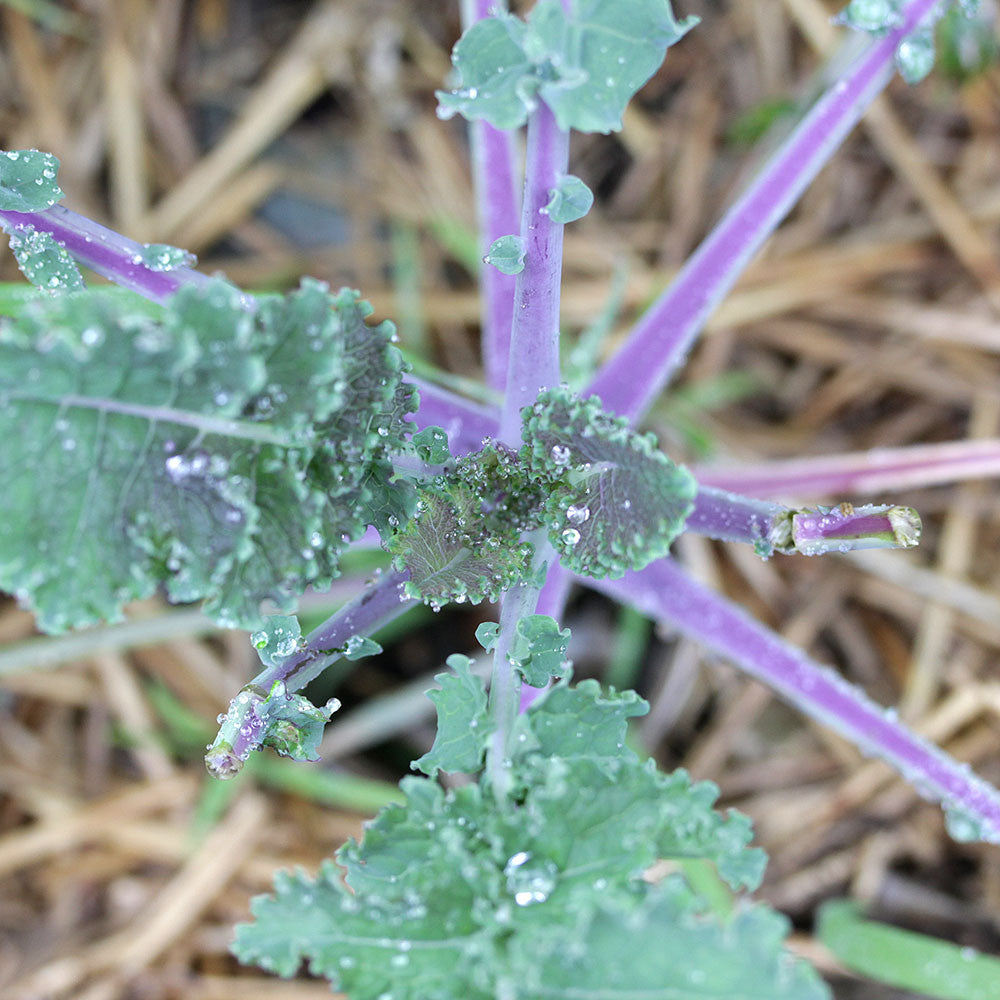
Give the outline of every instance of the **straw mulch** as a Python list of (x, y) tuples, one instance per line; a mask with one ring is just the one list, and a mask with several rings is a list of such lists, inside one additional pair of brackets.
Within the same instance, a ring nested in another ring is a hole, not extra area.
[[(456, 3), (81, 0), (0, 7), (0, 146), (48, 148), (60, 157), (67, 204), (135, 237), (186, 246), (248, 288), (287, 287), (305, 273), (362, 289), (379, 316), (398, 319), (404, 344), (456, 374), (478, 376), (478, 302), (468, 263), (473, 207), (463, 126), (435, 117), (433, 91), (445, 78), (458, 29)], [(287, 983), (237, 965), (226, 952), (232, 929), (281, 865), (315, 866), (351, 834), (430, 737), (423, 683), (449, 652), (472, 647), (472, 630), (492, 609), (426, 617), (337, 682), (347, 708), (327, 738), (327, 765), (366, 781), (349, 787), (251, 776), (226, 795), (207, 779), (198, 754), (216, 715), (255, 669), (245, 635), (214, 631), (196, 613), (153, 602), (133, 609), (129, 624), (70, 639), (34, 638), (32, 618), (7, 600), (0, 616), (0, 995), (21, 1000), (314, 1000), (330, 992), (305, 976)], [(714, 317), (681, 378), (649, 422), (675, 457), (696, 462), (821, 455), (876, 447), (999, 435), (1000, 261), (997, 256), (1000, 77), (996, 70), (960, 88), (938, 76), (913, 89), (894, 83)], [(578, 595), (568, 613), (578, 674), (600, 676), (609, 663), (653, 703), (637, 733), (665, 768), (681, 765), (720, 784), (724, 802), (750, 813), (772, 861), (762, 894), (796, 921), (794, 945), (832, 977), (838, 997), (881, 1000), (902, 994), (851, 979), (809, 935), (819, 902), (851, 893), (881, 918), (991, 951), (1000, 948), (1000, 866), (996, 847), (951, 843), (939, 813), (882, 767), (677, 636), (661, 635), (591, 595)], [(888, 705), (899, 703), (915, 726), (994, 781), (1000, 779), (1000, 611), (996, 487), (989, 480), (906, 493), (925, 518), (924, 542), (916, 555), (759, 561), (748, 549), (684, 537), (677, 552), (693, 571)], [(564, 316), (572, 338), (602, 310), (622, 272), (622, 303), (606, 352), (709, 228), (752, 167), (753, 112), (805, 95), (832, 32), (823, 0), (677, 1), (677, 10), (702, 14), (703, 25), (679, 45), (633, 107), (620, 135), (576, 138), (572, 166), (599, 195), (595, 210), (567, 233)], [(363, 566), (348, 574), (335, 600), (366, 578)], [(18, 277), (6, 252), (0, 278)]]

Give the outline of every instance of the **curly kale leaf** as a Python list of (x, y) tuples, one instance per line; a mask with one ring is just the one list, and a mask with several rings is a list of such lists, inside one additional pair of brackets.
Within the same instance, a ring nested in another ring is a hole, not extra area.
[(533, 475), (552, 484), (544, 507), (550, 527), (549, 537), (564, 564), (574, 572), (595, 577), (620, 576), (628, 569), (639, 569), (668, 552), (670, 544), (681, 531), (692, 507), (698, 484), (688, 471), (672, 463), (657, 447), (653, 437), (632, 432), (626, 419), (609, 415), (594, 396), (583, 400), (564, 388), (544, 390), (534, 405), (523, 410), (523, 460)]
[(515, 453), (494, 442), (479, 452), (459, 459), (454, 468), (419, 489), (415, 516), (386, 542), (398, 568), (409, 570), (410, 578), (406, 585), (407, 595), (437, 607), (449, 602), (497, 600), (501, 593), (528, 574), (533, 546), (521, 540), (524, 532), (538, 526), (542, 515), (542, 485), (528, 478)]
[[(251, 312), (238, 291), (219, 280), (204, 288), (183, 288), (159, 317), (138, 311), (99, 291), (33, 301), (18, 318), (0, 327), (0, 426), (8, 443), (0, 455), (0, 488), (5, 516), (0, 522), (0, 584), (36, 609), (41, 628), (54, 631), (119, 618), (124, 604), (164, 586), (172, 601), (205, 601), (205, 610), (222, 624), (254, 628), (265, 598), (288, 610), (307, 586), (324, 587), (338, 573), (339, 552), (377, 516), (368, 509), (376, 497), (368, 482), (404, 446), (411, 426), (403, 417), (417, 407), (411, 390), (401, 386), (402, 362), (391, 342), (391, 326), (364, 323), (370, 308), (349, 289), (332, 296), (319, 282), (307, 281), (288, 297), (268, 296)], [(383, 473), (382, 492), (393, 493)]]
[[(650, 997), (727, 1000), (824, 1000), (828, 995), (813, 971), (782, 949), (787, 922), (765, 907), (739, 901), (731, 917), (720, 917), (678, 876), (651, 887), (641, 876), (657, 857), (703, 857), (718, 862), (761, 855), (746, 848), (747, 826), (723, 837), (733, 821), (712, 811), (713, 786), (690, 783), (683, 773), (667, 776), (607, 743), (637, 706), (637, 700), (611, 695), (601, 700), (590, 686), (576, 702), (576, 724), (583, 736), (568, 735), (563, 747), (553, 744), (551, 730), (537, 733), (531, 749), (520, 750), (514, 764), (517, 795), (499, 809), (490, 788), (476, 783), (447, 791), (427, 778), (404, 778), (405, 805), (388, 807), (368, 826), (360, 843), (349, 842), (338, 854), (349, 891), (328, 864), (317, 877), (279, 876), (274, 896), (254, 901), (255, 923), (237, 928), (236, 956), (288, 976), (303, 962), (355, 1000), (374, 1000), (386, 993), (404, 1000), (510, 997)], [(532, 709), (527, 725), (532, 729), (547, 715), (575, 714), (563, 686), (559, 712)], [(592, 735), (609, 754), (587, 755)], [(547, 739), (551, 755), (540, 749)]]

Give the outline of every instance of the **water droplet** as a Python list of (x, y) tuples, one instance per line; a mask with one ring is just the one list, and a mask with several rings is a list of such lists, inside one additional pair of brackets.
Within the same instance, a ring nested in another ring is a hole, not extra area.
[(568, 528), (563, 530), (560, 537), (565, 545), (574, 546), (578, 544), (581, 538), (580, 532), (574, 528)]
[(550, 455), (553, 462), (558, 465), (564, 465), (568, 464), (571, 458), (571, 452), (569, 447), (561, 445), (555, 445), (551, 448)]
[(570, 505), (566, 511), (567, 520), (571, 523), (577, 525), (584, 523), (590, 518), (590, 509), (585, 506)]

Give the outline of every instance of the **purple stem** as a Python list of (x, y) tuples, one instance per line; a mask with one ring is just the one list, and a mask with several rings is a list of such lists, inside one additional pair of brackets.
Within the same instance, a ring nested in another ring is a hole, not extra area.
[(683, 268), (669, 288), (644, 315), (621, 348), (591, 382), (587, 393), (598, 395), (609, 410), (637, 420), (685, 358), (706, 319), (731, 288), (751, 258), (770, 235), (893, 75), (895, 50), (902, 39), (912, 32), (936, 7), (940, 0), (912, 0), (901, 10), (899, 28), (872, 42), (819, 100)]
[(777, 496), (806, 499), (840, 495), (867, 495), (974, 479), (1000, 476), (1000, 439), (978, 439), (912, 446), (758, 464), (753, 466), (705, 467), (694, 470), (700, 484), (752, 496)]
[(559, 385), (559, 314), (563, 235), (564, 226), (551, 220), (544, 210), (554, 189), (568, 170), (569, 133), (560, 129), (547, 105), (540, 101), (528, 120), (525, 182), (520, 233), (525, 245), (525, 268), (517, 275), (506, 393), (500, 428), (500, 440), (516, 448), (521, 442), (521, 409), (534, 402), (541, 388)]
[(200, 272), (184, 267), (166, 271), (155, 271), (141, 262), (145, 246), (60, 205), (55, 205), (43, 211), (31, 213), (0, 211), (0, 225), (9, 233), (31, 225), (36, 231), (49, 233), (77, 260), (91, 270), (155, 302), (162, 303), (185, 284), (203, 285), (213, 280)]
[[(514, 133), (498, 130), (482, 119), (469, 124), (471, 143), (473, 176), (479, 227), (481, 256), (485, 257), (492, 243), (500, 237), (518, 233), (520, 210), (518, 193), (516, 137)], [(514, 276), (504, 274), (491, 265), (483, 263), (480, 272), (482, 295), (482, 340), (483, 360), (487, 384), (502, 393), (506, 383), (514, 307), (516, 281)], [(462, 5), (464, 30), (502, 5), (493, 0), (465, 0)]]
[(299, 690), (344, 654), (346, 644), (355, 636), (367, 636), (394, 619), (417, 602), (406, 596), (404, 589), (408, 574), (394, 571), (381, 576), (356, 598), (346, 604), (307, 637), (302, 648), (275, 666), (266, 667), (232, 699), (215, 740), (206, 753), (206, 765), (214, 776), (228, 778), (236, 774), (253, 751), (260, 749), (268, 733), (263, 714), (255, 710), (268, 696), (276, 682), (283, 681), (285, 694)]
[(586, 582), (621, 602), (627, 602), (657, 620), (669, 623), (778, 692), (801, 711), (836, 730), (864, 751), (887, 761), (924, 796), (944, 805), (975, 825), (976, 838), (1000, 843), (1000, 792), (971, 773), (969, 769), (899, 723), (891, 710), (883, 709), (831, 669), (815, 662), (746, 614), (741, 609), (690, 578), (669, 558), (618, 579)]

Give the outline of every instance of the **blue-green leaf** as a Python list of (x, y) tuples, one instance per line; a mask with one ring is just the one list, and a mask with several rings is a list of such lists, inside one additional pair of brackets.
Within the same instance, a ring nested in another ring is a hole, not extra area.
[(524, 269), (525, 253), (525, 241), (520, 237), (513, 234), (500, 237), (493, 242), (484, 258), (484, 262), (494, 267), (503, 274), (514, 275), (521, 273)]
[(558, 623), (548, 615), (528, 615), (518, 621), (508, 657), (526, 682), (535, 687), (543, 687), (553, 676), (560, 676), (567, 672), (569, 664), (565, 657), (570, 635), (569, 629), (560, 629)]
[(29, 225), (12, 229), (9, 239), (10, 248), (23, 274), (37, 288), (49, 294), (59, 294), (84, 290), (84, 281), (74, 260), (61, 244), (48, 233), (42, 232)]
[(592, 206), (594, 199), (593, 193), (582, 180), (574, 175), (566, 175), (550, 193), (550, 200), (542, 210), (547, 213), (552, 221), (561, 224), (571, 223), (585, 216)]
[(568, 13), (560, 0), (539, 0), (529, 15), (525, 49), (534, 58), (540, 80), (539, 94), (552, 110), (561, 129), (605, 133), (622, 128), (622, 117), (627, 103), (660, 66), (668, 49), (699, 21), (693, 16), (678, 22), (668, 0), (572, 0)]
[(437, 92), (439, 115), (446, 118), (460, 112), (467, 120), (485, 119), (499, 129), (511, 129), (522, 125), (535, 105), (534, 93), (538, 85), (532, 64), (524, 50), (525, 23), (510, 14), (501, 13), (496, 16), (480, 20), (471, 26), (457, 43), (452, 53), (454, 90)]
[(595, 396), (583, 400), (562, 388), (543, 391), (534, 405), (523, 410), (523, 459), (534, 474), (560, 480), (546, 501), (550, 540), (559, 553), (563, 564), (575, 572), (596, 577), (619, 576), (629, 569), (640, 569), (654, 559), (665, 556), (673, 539), (682, 531), (698, 487), (693, 477), (659, 451), (652, 436), (632, 432), (626, 420), (606, 413)]
[(50, 207), (64, 197), (57, 183), (58, 159), (51, 154), (34, 150), (13, 150), (0, 153), (0, 210), (16, 212), (38, 212)]
[(517, 935), (511, 944), (517, 968), (524, 970), (525, 995), (552, 998), (599, 997), (603, 1000), (630, 1000), (637, 997), (685, 1000), (829, 1000), (830, 992), (810, 966), (782, 949), (783, 940), (788, 931), (788, 920), (763, 906), (742, 907), (729, 919), (715, 918), (679, 878), (672, 877), (655, 886), (636, 886), (629, 894), (608, 894), (589, 908), (575, 908), (571, 938), (551, 925), (536, 927), (535, 933)]
[(488, 738), (495, 727), (486, 713), (487, 699), (483, 681), (471, 673), (472, 660), (460, 654), (454, 654), (446, 661), (452, 672), (438, 674), (435, 678), (441, 689), (429, 691), (428, 696), (437, 709), (437, 732), (431, 749), (411, 765), (434, 778), (439, 770), (448, 772), (477, 772), (481, 766)]
[(500, 129), (512, 129), (524, 124), (540, 96), (552, 110), (560, 128), (591, 132), (607, 132), (621, 128), (625, 105), (662, 63), (666, 50), (698, 22), (693, 16), (678, 22), (668, 0), (571, 0), (568, 12), (559, 0), (539, 0), (528, 15), (527, 24), (506, 13), (477, 22), (463, 36), (454, 49), (455, 90), (438, 93), (439, 113), (446, 117), (459, 112), (469, 120), (484, 119)]
[(0, 328), (0, 430), (9, 442), (0, 455), (0, 479), (6, 516), (0, 521), (0, 584), (37, 610), (39, 625), (50, 632), (118, 618), (125, 602), (150, 595), (161, 584), (174, 601), (202, 601), (219, 623), (255, 627), (261, 623), (260, 603), (268, 599), (286, 611), (307, 586), (325, 587), (338, 572), (339, 552), (377, 516), (368, 506), (378, 498), (367, 484), (391, 453), (409, 447), (405, 411), (415, 409), (410, 390), (401, 388), (402, 364), (387, 324), (370, 328), (363, 320), (369, 308), (350, 290), (331, 296), (321, 284), (309, 281), (288, 297), (267, 297), (254, 313), (237, 290), (218, 280), (204, 288), (185, 287), (158, 316), (133, 310), (119, 297), (96, 291), (37, 300)]
[(152, 243), (144, 246), (139, 256), (142, 263), (151, 270), (159, 272), (171, 271), (182, 267), (187, 268), (194, 267), (197, 263), (197, 257), (187, 250), (169, 245)]
[(433, 465), (441, 465), (446, 463), (451, 459), (447, 433), (440, 426), (427, 426), (413, 436), (412, 441), (418, 456), (421, 460)]

